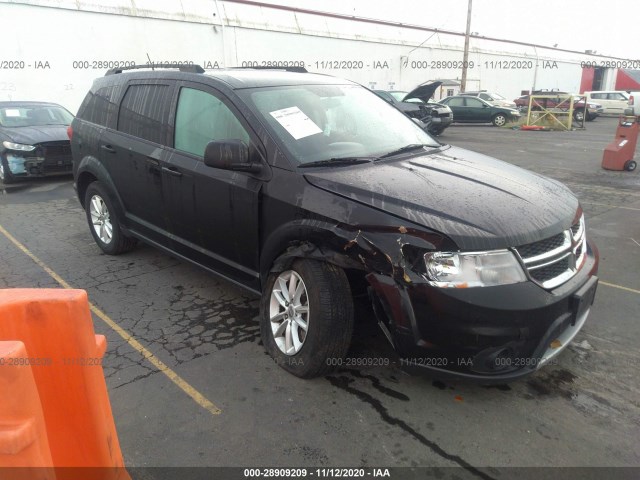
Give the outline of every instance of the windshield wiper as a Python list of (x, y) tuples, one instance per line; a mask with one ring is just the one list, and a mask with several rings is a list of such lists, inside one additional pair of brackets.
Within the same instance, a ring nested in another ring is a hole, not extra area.
[(387, 153), (377, 158), (382, 159), (394, 156), (403, 153), (411, 151), (416, 150), (424, 149), (424, 147), (439, 148), (439, 145), (419, 144), (410, 144), (405, 146)]
[(373, 158), (367, 157), (337, 157), (339, 158), (334, 158), (306, 163), (299, 165), (299, 168), (303, 168), (321, 166), (327, 166), (346, 165), (350, 165), (364, 163), (369, 163), (373, 161)]

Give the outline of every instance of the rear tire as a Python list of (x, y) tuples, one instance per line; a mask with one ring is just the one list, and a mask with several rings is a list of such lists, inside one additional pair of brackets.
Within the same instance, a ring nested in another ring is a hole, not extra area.
[(104, 253), (110, 255), (117, 255), (129, 251), (135, 247), (137, 239), (125, 235), (122, 231), (120, 225), (120, 221), (106, 189), (100, 182), (96, 181), (88, 185), (85, 195), (85, 200), (84, 204), (91, 233), (95, 241)]
[(637, 165), (636, 161), (632, 160), (628, 160), (630, 161), (625, 162), (624, 166), (625, 170), (629, 171), (633, 171), (636, 169)]
[(339, 364), (346, 354), (350, 345), (353, 328), (353, 302), (350, 287), (345, 272), (337, 266), (316, 260), (298, 259), (286, 271), (270, 274), (262, 296), (260, 311), (261, 337), (266, 350), (279, 366), (296, 376), (303, 378), (312, 378), (326, 374)]

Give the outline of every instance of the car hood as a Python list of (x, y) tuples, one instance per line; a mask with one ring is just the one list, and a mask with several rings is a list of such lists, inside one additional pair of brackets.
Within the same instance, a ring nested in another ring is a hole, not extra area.
[(404, 97), (402, 101), (406, 101), (410, 99), (416, 98), (422, 100), (425, 104), (432, 98), (436, 90), (443, 83), (440, 81), (431, 81), (423, 83), (410, 92)]
[[(411, 222), (442, 233), (451, 238), (461, 250), (470, 251), (512, 247), (530, 243), (547, 238), (569, 228), (579, 207), (579, 202), (566, 186), (556, 181), (487, 156), (455, 147), (444, 147), (441, 151), (403, 159), (387, 159), (380, 162), (308, 173), (304, 176), (312, 185), (391, 214), (407, 222)], [(355, 214), (349, 221), (353, 224), (358, 224)]]
[(44, 126), (24, 127), (8, 128), (1, 130), (11, 141), (15, 143), (31, 145), (45, 142), (60, 141), (69, 141), (66, 125), (48, 125)]

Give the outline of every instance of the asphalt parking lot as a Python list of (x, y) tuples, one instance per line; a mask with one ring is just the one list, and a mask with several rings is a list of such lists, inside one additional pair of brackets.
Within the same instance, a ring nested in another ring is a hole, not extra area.
[[(94, 315), (96, 332), (106, 334), (109, 344), (103, 365), (123, 453), (128, 466), (272, 466), (289, 467), (426, 466), (438, 468), (440, 478), (505, 478), (499, 467), (556, 466), (640, 466), (640, 377), (640, 172), (611, 172), (600, 169), (603, 148), (613, 139), (617, 118), (599, 118), (580, 132), (524, 132), (485, 126), (452, 125), (439, 140), (490, 155), (565, 182), (580, 199), (587, 216), (587, 233), (601, 250), (600, 284), (588, 323), (558, 361), (525, 379), (508, 385), (487, 387), (408, 374), (402, 371), (365, 303), (358, 305), (355, 336), (349, 358), (389, 358), (389, 366), (343, 368), (324, 378), (303, 381), (283, 371), (265, 353), (259, 338), (257, 299), (197, 268), (144, 245), (119, 257), (104, 256), (93, 241), (69, 177), (24, 182), (0, 192), (0, 287), (61, 288), (58, 278), (75, 288), (86, 289), (92, 302), (104, 315)], [(175, 382), (159, 370), (158, 361), (180, 376), (184, 383)], [(105, 319), (113, 322), (139, 343), (127, 341)], [(154, 362), (145, 359), (145, 351), (152, 353)]]

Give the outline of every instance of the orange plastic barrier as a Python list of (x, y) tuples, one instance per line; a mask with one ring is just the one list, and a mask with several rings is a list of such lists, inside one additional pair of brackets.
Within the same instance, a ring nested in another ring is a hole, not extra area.
[[(24, 359), (28, 358), (27, 350), (21, 341), (0, 341), (0, 410), (0, 465), (4, 467), (19, 467), (27, 465), (37, 467), (44, 468), (53, 466), (40, 400), (31, 367)], [(52, 471), (43, 471), (42, 479), (54, 479)]]
[[(44, 458), (43, 463), (52, 462), (55, 467), (91, 467), (96, 472), (86, 477), (124, 480), (128, 479), (113, 419), (102, 367), (102, 360), (106, 347), (106, 341), (103, 335), (95, 335), (86, 293), (82, 290), (36, 289), (0, 290), (0, 340), (21, 341), (26, 349), (23, 362), (30, 365), (42, 408), (51, 458)], [(0, 400), (0, 420), (7, 421), (19, 420), (10, 411), (5, 419), (4, 404)], [(74, 476), (74, 469), (61, 469), (55, 478)], [(14, 391), (2, 389), (2, 396), (14, 397)], [(24, 467), (32, 467), (31, 459), (25, 459)], [(31, 391), (28, 402), (36, 401)], [(16, 402), (27, 401), (17, 397)]]

